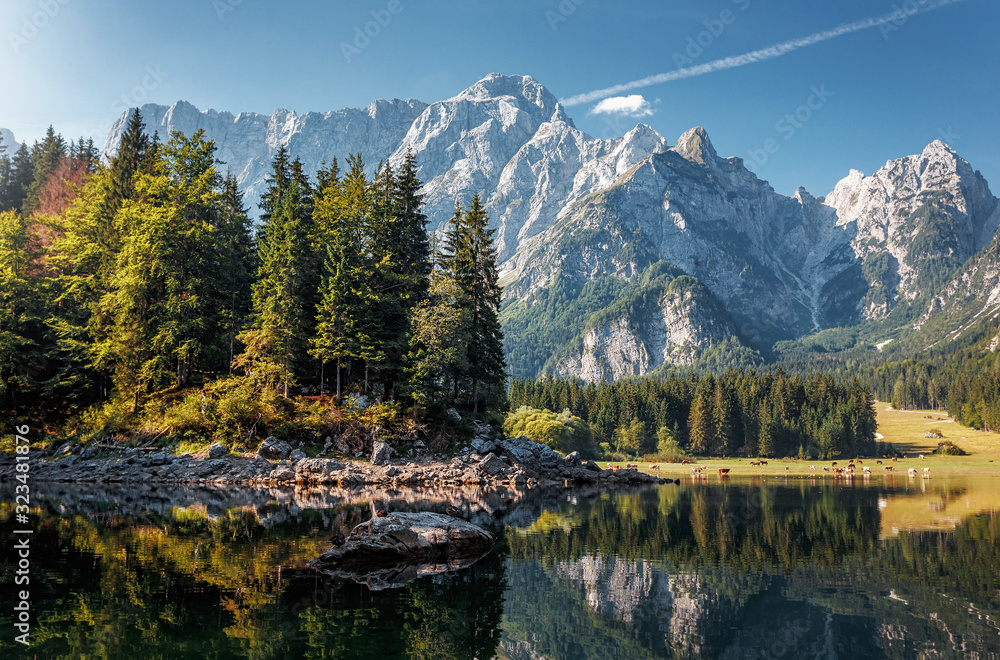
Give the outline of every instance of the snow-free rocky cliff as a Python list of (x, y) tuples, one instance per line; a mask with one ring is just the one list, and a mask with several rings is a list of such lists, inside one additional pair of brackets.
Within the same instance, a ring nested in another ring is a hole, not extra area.
[[(703, 127), (688, 130), (673, 143), (642, 123), (618, 139), (596, 139), (578, 130), (554, 95), (530, 77), (492, 74), (452, 98), (429, 104), (413, 100), (375, 101), (366, 108), (302, 114), (280, 109), (271, 115), (201, 111), (182, 101), (172, 106), (146, 105), (140, 109), (149, 131), (193, 133), (201, 128), (217, 144), (217, 157), (236, 175), (255, 214), (275, 152), (283, 145), (312, 172), (333, 159), (360, 152), (371, 167), (384, 160), (397, 165), (409, 150), (417, 156), (431, 228), (443, 228), (458, 200), (483, 192), (494, 228), (506, 292), (503, 316), (510, 366), (515, 375), (532, 376), (543, 370), (600, 380), (648, 373), (665, 365), (691, 365), (710, 347), (734, 342), (759, 349), (818, 330), (885, 318), (901, 305), (919, 304), (946, 285), (958, 288), (961, 265), (989, 245), (1000, 223), (1000, 206), (982, 176), (948, 146), (935, 141), (920, 154), (892, 161), (869, 177), (853, 170), (823, 199), (801, 189), (788, 198), (745, 168), (741, 159), (720, 157)], [(128, 117), (123, 115), (109, 134), (104, 154), (115, 153)]]

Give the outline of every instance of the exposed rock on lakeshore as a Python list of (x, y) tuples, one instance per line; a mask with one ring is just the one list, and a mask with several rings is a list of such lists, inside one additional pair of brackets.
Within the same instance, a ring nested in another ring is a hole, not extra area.
[[(306, 458), (287, 443), (276, 438), (267, 438), (255, 453), (226, 454), (224, 446), (210, 448), (203, 457), (186, 454), (176, 456), (166, 451), (135, 448), (126, 449), (89, 447), (82, 449), (29, 453), (33, 479), (68, 482), (233, 483), (268, 486), (317, 484), (350, 487), (373, 485), (388, 487), (487, 485), (535, 486), (569, 483), (588, 483), (615, 486), (658, 482), (658, 478), (633, 470), (610, 471), (572, 455), (564, 458), (545, 445), (535, 443), (523, 437), (492, 440), (477, 438), (461, 454), (451, 457), (434, 456), (422, 451), (408, 458), (388, 451), (376, 452), (380, 463), (326, 458)], [(0, 453), (0, 481), (13, 480), (15, 455)]]

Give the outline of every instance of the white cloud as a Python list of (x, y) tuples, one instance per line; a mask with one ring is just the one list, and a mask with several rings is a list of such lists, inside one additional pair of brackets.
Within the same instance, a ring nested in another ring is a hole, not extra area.
[(588, 114), (602, 114), (621, 115), (633, 117), (644, 117), (653, 115), (654, 111), (651, 107), (649, 102), (641, 95), (620, 96), (602, 99)]

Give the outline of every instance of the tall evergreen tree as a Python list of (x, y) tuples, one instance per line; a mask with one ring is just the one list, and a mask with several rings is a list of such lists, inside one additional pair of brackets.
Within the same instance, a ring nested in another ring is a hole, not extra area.
[(261, 204), (265, 221), (258, 236), (258, 267), (257, 278), (252, 290), (253, 312), (249, 327), (238, 336), (246, 348), (239, 361), (261, 385), (280, 387), (287, 398), (291, 386), (300, 381), (301, 361), (307, 352), (306, 344), (312, 333), (314, 314), (310, 316), (310, 302), (315, 299), (313, 256), (311, 240), (314, 231), (308, 182), (288, 164), (287, 153), (282, 148), (273, 160), (273, 175)]
[(471, 319), (469, 351), (470, 359), (469, 373), (473, 413), (478, 412), (480, 401), (491, 406), (497, 404), (502, 398), (503, 386), (506, 379), (506, 365), (503, 350), (503, 338), (499, 318), (499, 309), (502, 295), (496, 263), (496, 254), (493, 242), (493, 230), (488, 228), (488, 218), (480, 197), (476, 193), (465, 216), (464, 242), (456, 255), (455, 279), (464, 290), (468, 301)]
[(35, 280), (29, 276), (28, 269), (31, 258), (29, 251), (29, 235), (27, 223), (16, 211), (0, 212), (0, 410), (14, 411), (27, 395), (37, 390), (38, 367), (43, 361), (40, 338), (44, 330), (42, 300)]
[(25, 142), (21, 144), (11, 158), (10, 163), (10, 170), (2, 191), (0, 191), (0, 210), (22, 210), (26, 196), (34, 178), (34, 169), (32, 163), (31, 153)]
[(63, 137), (55, 133), (54, 128), (50, 125), (47, 130), (45, 138), (41, 144), (36, 143), (32, 152), (32, 179), (27, 191), (26, 197), (22, 205), (22, 212), (26, 217), (38, 209), (41, 192), (47, 184), (50, 176), (56, 169), (61, 159), (67, 155), (67, 146)]
[[(361, 255), (353, 222), (357, 219), (345, 208), (344, 191), (335, 165), (317, 178), (323, 182), (315, 206), (315, 223), (327, 247), (320, 290), (321, 297), (316, 316), (316, 331), (310, 342), (310, 354), (324, 365), (332, 361), (335, 367), (336, 399), (338, 403), (342, 400), (343, 361), (360, 356), (355, 320), (362, 316), (358, 294), (358, 280), (362, 275)], [(352, 176), (357, 186), (357, 171)]]
[(216, 304), (220, 310), (221, 323), (220, 328), (225, 338), (226, 358), (226, 370), (231, 373), (236, 347), (236, 337), (246, 320), (252, 306), (252, 287), (257, 265), (251, 233), (251, 224), (237, 180), (228, 173), (222, 184), (217, 230), (219, 251), (219, 264), (221, 285), (216, 292)]
[(400, 250), (400, 270), (407, 277), (406, 291), (403, 297), (408, 307), (413, 308), (428, 294), (431, 266), (431, 248), (427, 231), (428, 218), (422, 211), (423, 197), (419, 192), (423, 185), (418, 176), (418, 169), (415, 156), (408, 150), (401, 169), (395, 180), (395, 211), (397, 216), (394, 243)]

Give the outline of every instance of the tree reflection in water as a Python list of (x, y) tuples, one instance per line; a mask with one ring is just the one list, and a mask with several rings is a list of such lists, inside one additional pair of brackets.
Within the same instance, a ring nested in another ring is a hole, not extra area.
[[(361, 584), (332, 582), (304, 566), (326, 548), (330, 533), (345, 532), (371, 515), (366, 498), (385, 496), (400, 510), (442, 509), (455, 503), (455, 493), (310, 494), (307, 501), (297, 494), (233, 492), (227, 501), (190, 493), (151, 505), (149, 498), (62, 493), (38, 510), (32, 544), (32, 648), (26, 653), (7, 636), (0, 641), (2, 657), (419, 658), (549, 658), (944, 657), (1000, 657), (1000, 518), (994, 512), (971, 515), (952, 532), (908, 532), (882, 539), (879, 500), (902, 494), (881, 488), (792, 481), (790, 486), (763, 483), (668, 486), (635, 492), (561, 491), (461, 494), (466, 509), (501, 535), (497, 550), (468, 569), (449, 575), (420, 578), (402, 588), (373, 592)], [(11, 557), (12, 506), (0, 505), (3, 558)], [(4, 602), (14, 601), (13, 568), (7, 563), (1, 584)], [(949, 502), (981, 486), (972, 483), (949, 486)], [(10, 610), (0, 612), (0, 625), (11, 628)]]

